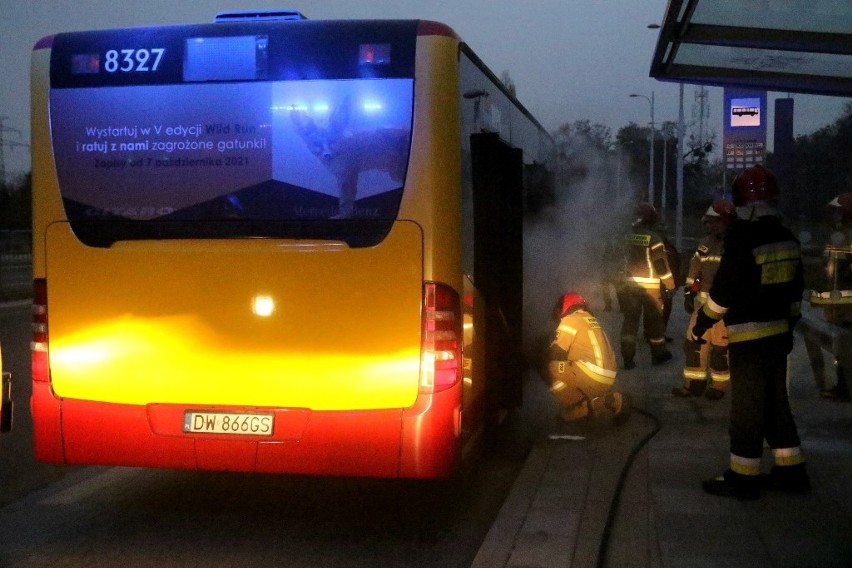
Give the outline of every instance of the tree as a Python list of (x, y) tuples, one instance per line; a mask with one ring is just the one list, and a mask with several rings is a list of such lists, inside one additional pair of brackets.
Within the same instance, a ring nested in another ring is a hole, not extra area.
[[(677, 206), (676, 184), (677, 180), (677, 163), (678, 153), (677, 124), (672, 121), (664, 121), (657, 130), (654, 143), (655, 205), (671, 209)], [(706, 210), (707, 203), (719, 195), (719, 182), (722, 176), (721, 163), (709, 163), (706, 153), (694, 151), (689, 147), (684, 153), (688, 155), (684, 163), (684, 210), (686, 214)], [(637, 193), (637, 199), (648, 199), (646, 188), (648, 184), (650, 151), (648, 146), (649, 142), (650, 127), (631, 122), (617, 131), (616, 144), (629, 160), (627, 169)], [(663, 194), (663, 176), (665, 176), (666, 204), (662, 204)]]
[(513, 97), (517, 97), (516, 90), (516, 86), (510, 75), (509, 70), (505, 70), (501, 73), (500, 80), (505, 86), (508, 91)]
[(0, 189), (0, 230), (31, 230), (31, 174), (27, 173), (13, 181), (4, 183)]
[(563, 185), (569, 186), (586, 180), (589, 176), (590, 171), (598, 169), (597, 165), (611, 153), (613, 146), (609, 127), (598, 124), (593, 124), (586, 120), (578, 120), (571, 124), (567, 123), (563, 124), (552, 133), (559, 158), (559, 167)]
[(588, 148), (606, 152), (613, 148), (610, 129), (604, 125), (592, 124), (587, 120), (578, 120), (571, 124), (565, 123), (552, 133), (558, 150), (566, 155), (571, 155)]
[(625, 179), (631, 180), (633, 186), (637, 188), (637, 199), (648, 200), (646, 190), (649, 172), (649, 155), (648, 140), (650, 131), (649, 127), (643, 127), (632, 121), (625, 126), (619, 129), (616, 135), (616, 143), (620, 154), (626, 158)]
[[(792, 185), (793, 194), (804, 198), (795, 200), (796, 216), (813, 219), (821, 218), (826, 204), (838, 194), (852, 190), (852, 162), (848, 159), (852, 152), (852, 102), (846, 104), (842, 113), (835, 123), (824, 127), (811, 134), (796, 137), (794, 144), (794, 177)], [(769, 155), (767, 162), (771, 169), (774, 157)]]

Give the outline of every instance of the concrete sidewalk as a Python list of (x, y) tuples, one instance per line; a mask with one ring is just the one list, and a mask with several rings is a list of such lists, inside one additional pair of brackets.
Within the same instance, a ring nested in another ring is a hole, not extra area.
[[(807, 496), (765, 491), (759, 501), (744, 502), (707, 495), (701, 490), (701, 481), (719, 474), (727, 467), (729, 454), (727, 429), (730, 406), (729, 394), (717, 402), (701, 398), (680, 399), (671, 395), (671, 389), (680, 384), (683, 359), (681, 338), (688, 319), (677, 301), (668, 333), (676, 338), (669, 346), (675, 358), (662, 366), (651, 366), (649, 352), (640, 350), (635, 370), (619, 372), (617, 387), (633, 396), (634, 412), (626, 424), (616, 428), (603, 419), (580, 425), (566, 425), (555, 419), (539, 436), (509, 496), (473, 562), (473, 567), (554, 568), (617, 567), (622, 568), (815, 567), (852, 567), (852, 404), (821, 399), (818, 395), (801, 338), (797, 337), (789, 366), (791, 400), (814, 489)], [(619, 313), (598, 313), (616, 350), (621, 318)], [(772, 464), (768, 450), (763, 458), (766, 471)]]

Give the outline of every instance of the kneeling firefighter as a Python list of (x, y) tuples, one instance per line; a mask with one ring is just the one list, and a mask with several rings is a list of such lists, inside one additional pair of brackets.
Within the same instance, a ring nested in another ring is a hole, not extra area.
[(627, 419), (628, 401), (625, 394), (611, 391), (616, 378), (617, 362), (608, 338), (598, 321), (590, 311), (583, 297), (574, 291), (563, 295), (554, 311), (554, 318), (559, 322), (548, 353), (547, 377), (551, 393), (563, 404), (562, 418), (567, 421), (582, 419), (606, 410), (611, 413), (617, 425)]

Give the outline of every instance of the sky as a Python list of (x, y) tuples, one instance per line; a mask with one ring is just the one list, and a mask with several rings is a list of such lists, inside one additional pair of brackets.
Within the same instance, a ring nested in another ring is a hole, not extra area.
[[(424, 18), (448, 23), (498, 76), (507, 70), (516, 85), (518, 97), (549, 131), (579, 119), (609, 126), (613, 135), (630, 121), (646, 126), (650, 121), (650, 102), (628, 96), (633, 93), (654, 97), (655, 123), (678, 120), (678, 85), (652, 80), (648, 74), (658, 32), (646, 26), (663, 21), (667, 0), (455, 0), (316, 0), (284, 3), (253, 0), (150, 0), (118, 3), (113, 0), (0, 0), (0, 112), (4, 141), (27, 145), (30, 140), (29, 113), (29, 69), (32, 46), (42, 37), (65, 31), (168, 24), (209, 22), (221, 11), (270, 7), (299, 9), (310, 19), (349, 18)], [(793, 94), (796, 104), (795, 135), (806, 134), (837, 120), (847, 99)], [(3, 147), (7, 174), (13, 176), (30, 170), (29, 151), (27, 147)], [(722, 136), (722, 89), (709, 88), (707, 131)], [(685, 116), (690, 121), (694, 98), (694, 86), (685, 87)], [(770, 94), (770, 100), (787, 94)]]

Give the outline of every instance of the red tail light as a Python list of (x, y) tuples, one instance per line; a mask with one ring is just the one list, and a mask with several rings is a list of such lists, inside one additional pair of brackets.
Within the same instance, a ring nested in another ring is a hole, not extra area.
[(437, 283), (427, 282), (424, 288), (424, 305), (423, 312), (421, 381), (420, 388), (422, 392), (436, 392), (447, 389), (460, 381), (462, 376), (462, 324), (460, 300), (458, 293), (449, 286)]
[(32, 362), (32, 376), (34, 382), (49, 382), (48, 345), (49, 341), (48, 336), (47, 291), (46, 279), (34, 279), (32, 336), (31, 348)]

